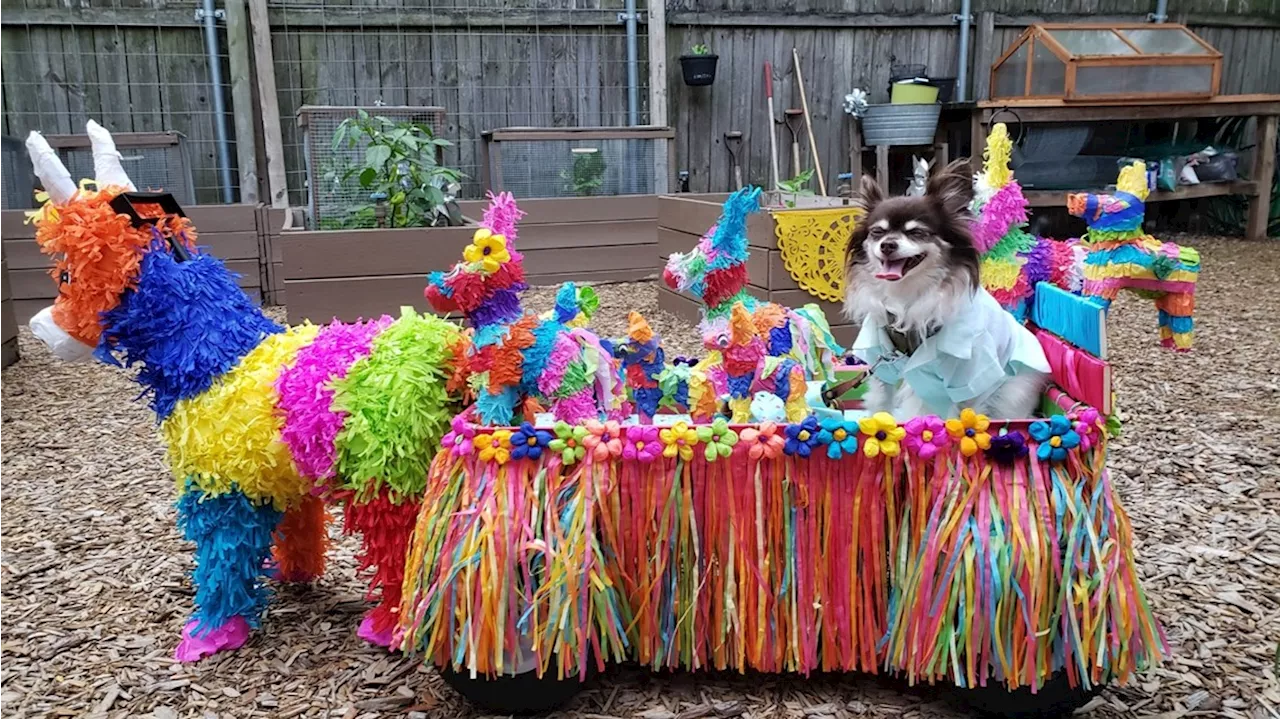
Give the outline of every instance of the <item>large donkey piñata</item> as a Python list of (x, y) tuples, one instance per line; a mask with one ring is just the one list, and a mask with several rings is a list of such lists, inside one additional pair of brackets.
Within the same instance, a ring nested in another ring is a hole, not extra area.
[(43, 137), (33, 132), (26, 143), (49, 200), (33, 217), (41, 250), (56, 258), (57, 299), (31, 321), (34, 332), (64, 358), (87, 356), (90, 347), (101, 361), (139, 368), (136, 377), (155, 412), (178, 489), (178, 523), (185, 537), (196, 544), (195, 608), (176, 650), (178, 660), (189, 661), (241, 646), (260, 619), (270, 593), (262, 579), (267, 572), (285, 581), (308, 581), (324, 572), (326, 501), (343, 502), (347, 529), (362, 533), (362, 565), (375, 570), (370, 592), (383, 600), (361, 622), (360, 636), (386, 646), (397, 618), (407, 540), (413, 526), (428, 466), (456, 408), (447, 387), (466, 342), (455, 324), (405, 308), (398, 319), (283, 327), (270, 320), (244, 293), (220, 260), (197, 249), (195, 229), (168, 195), (135, 193), (108, 132), (91, 120), (87, 129), (94, 145), (96, 184), (78, 187)]

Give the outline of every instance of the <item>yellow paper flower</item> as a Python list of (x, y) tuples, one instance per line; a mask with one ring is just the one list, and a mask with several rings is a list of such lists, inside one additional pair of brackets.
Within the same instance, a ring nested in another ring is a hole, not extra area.
[(961, 453), (966, 457), (970, 457), (976, 454), (979, 449), (986, 450), (991, 446), (991, 437), (987, 431), (991, 423), (987, 416), (975, 413), (972, 409), (965, 408), (959, 418), (951, 418), (946, 421), (946, 428), (949, 435), (954, 439), (958, 441)]
[(661, 429), (660, 438), (663, 444), (663, 457), (670, 458), (679, 457), (686, 462), (691, 460), (693, 456), (693, 448), (698, 442), (697, 432), (685, 422), (677, 422), (673, 427)]
[(472, 264), (479, 264), (481, 271), (487, 274), (493, 274), (502, 264), (512, 259), (507, 247), (507, 241), (504, 235), (495, 234), (486, 228), (480, 228), (474, 233), (472, 243), (466, 246), (463, 253), (465, 261)]
[(472, 443), (478, 450), (480, 460), (487, 462), (493, 461), (499, 464), (505, 464), (510, 458), (511, 446), (510, 441), (512, 432), (504, 429), (489, 433), (476, 435)]
[(898, 425), (893, 416), (886, 412), (878, 412), (870, 417), (859, 420), (859, 429), (866, 438), (863, 442), (863, 451), (866, 456), (873, 458), (882, 454), (888, 457), (897, 457), (901, 451), (901, 442), (906, 433), (904, 429)]

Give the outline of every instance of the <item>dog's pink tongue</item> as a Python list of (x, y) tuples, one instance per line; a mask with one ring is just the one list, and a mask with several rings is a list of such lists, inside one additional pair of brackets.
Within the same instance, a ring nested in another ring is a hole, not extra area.
[(883, 262), (883, 270), (876, 274), (876, 278), (888, 280), (898, 280), (902, 278), (904, 268), (906, 263), (906, 259), (897, 259)]

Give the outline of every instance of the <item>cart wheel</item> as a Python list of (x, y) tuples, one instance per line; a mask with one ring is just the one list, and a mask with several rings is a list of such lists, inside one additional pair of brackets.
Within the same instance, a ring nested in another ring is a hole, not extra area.
[[(553, 667), (541, 678), (533, 671), (487, 678), (482, 676), (473, 679), (467, 672), (457, 672), (448, 667), (437, 667), (438, 673), (449, 686), (461, 695), (474, 707), (491, 713), (524, 715), (548, 712), (562, 707), (581, 691), (583, 684), (576, 676), (558, 679)], [(588, 672), (588, 679), (595, 674), (593, 670)]]
[(1067, 715), (1086, 704), (1103, 689), (1100, 685), (1089, 689), (1071, 686), (1065, 671), (1054, 674), (1034, 695), (1027, 686), (1011, 691), (997, 684), (969, 689), (955, 689), (957, 698), (978, 715), (986, 717), (1000, 717), (1004, 719), (1050, 719)]

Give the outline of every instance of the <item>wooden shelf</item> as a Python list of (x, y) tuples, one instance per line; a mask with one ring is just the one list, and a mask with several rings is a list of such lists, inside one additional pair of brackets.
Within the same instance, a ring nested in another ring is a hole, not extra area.
[[(1151, 193), (1145, 202), (1150, 203), (1230, 195), (1257, 196), (1257, 182), (1242, 180), (1232, 182), (1218, 183), (1203, 183), (1198, 185), (1180, 186), (1175, 191), (1156, 191)], [(1067, 194), (1082, 192), (1105, 192), (1100, 188), (1085, 188), (1076, 190), (1025, 190), (1024, 195), (1032, 207), (1042, 207), (1065, 206)]]

